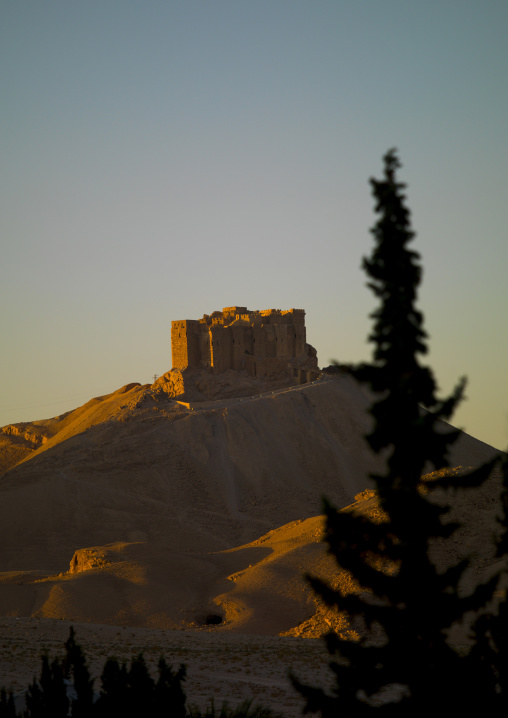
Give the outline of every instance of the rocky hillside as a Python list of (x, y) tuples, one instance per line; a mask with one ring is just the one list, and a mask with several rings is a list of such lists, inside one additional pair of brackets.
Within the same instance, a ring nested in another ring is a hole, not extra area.
[[(318, 609), (301, 577), (307, 569), (320, 565), (326, 573), (334, 570), (320, 543), (321, 497), (325, 495), (342, 508), (353, 503), (356, 495), (369, 488), (368, 473), (382, 469), (378, 459), (370, 454), (363, 438), (370, 425), (369, 398), (350, 376), (341, 375), (302, 386), (273, 388), (261, 394), (190, 404), (177, 403), (160, 387), (131, 384), (63, 416), (46, 421), (3, 428), (4, 467), (11, 466), (0, 480), (0, 615), (64, 617), (73, 620), (158, 627), (198, 626), (217, 615), (222, 621), (217, 630), (275, 633), (291, 631), (311, 618)], [(492, 455), (495, 450), (464, 434), (453, 450), (450, 465), (475, 465)]]

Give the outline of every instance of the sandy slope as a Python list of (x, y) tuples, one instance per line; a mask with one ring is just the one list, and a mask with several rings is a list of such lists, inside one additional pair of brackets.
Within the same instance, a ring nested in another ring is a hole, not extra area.
[[(128, 662), (142, 651), (153, 673), (162, 652), (173, 666), (185, 663), (189, 672), (185, 685), (188, 702), (204, 707), (212, 697), (219, 706), (225, 699), (234, 706), (249, 698), (291, 717), (301, 715), (303, 703), (288, 679), (289, 669), (309, 684), (324, 686), (331, 684), (332, 675), (327, 666), (328, 658), (322, 641), (304, 640), (321, 634), (332, 626), (338, 631), (347, 629), (340, 617), (314, 602), (301, 579), (302, 569), (307, 568), (350, 590), (356, 588), (350, 577), (337, 572), (319, 542), (322, 526), (321, 517), (315, 517), (279, 528), (248, 545), (212, 555), (199, 566), (192, 562), (179, 566), (181, 582), (172, 584), (168, 580), (165, 587), (173, 600), (181, 600), (186, 586), (188, 601), (201, 574), (201, 588), (211, 597), (216, 610), (224, 610), (226, 622), (219, 626), (192, 625), (187, 631), (75, 622), (80, 599), (86, 611), (104, 611), (105, 598), (97, 582), (102, 571), (89, 569), (80, 574), (86, 585), (76, 593), (72, 607), (78, 640), (85, 650), (93, 676), (97, 679), (108, 655)], [(13, 689), (22, 708), (24, 688), (40, 670), (40, 654), (44, 649), (52, 656), (61, 655), (71, 622), (39, 616), (32, 618), (0, 618), (0, 683)], [(495, 500), (499, 483), (499, 474), (493, 476), (487, 485), (469, 495), (458, 494), (450, 518), (462, 517), (466, 524), (450, 544), (435, 546), (435, 558), (443, 567), (452, 563), (464, 548), (476, 551), (477, 557), (464, 587), (467, 592), (472, 582), (483, 579), (495, 566), (492, 557), (490, 534), (495, 521)], [(125, 557), (121, 546), (114, 546), (109, 554), (103, 549), (81, 556), (82, 560), (103, 567), (105, 587), (123, 573), (118, 563), (112, 574), (107, 571), (107, 559), (119, 561)], [(122, 577), (134, 584), (148, 578), (153, 600), (155, 577), (147, 575), (146, 556), (140, 555), (143, 564), (126, 563)], [(374, 492), (366, 490), (348, 510), (380, 516)], [(275, 633), (300, 619), (302, 615), (310, 616), (282, 637), (258, 634)], [(458, 643), (468, 642), (465, 630), (454, 636)], [(96, 589), (99, 593), (94, 604), (92, 599)]]
[[(129, 385), (46, 424), (47, 439), (0, 479), (0, 615), (57, 618), (84, 622), (171, 629), (202, 626), (211, 613), (224, 619), (214, 632), (316, 635), (341, 618), (332, 616), (316, 603), (301, 576), (308, 569), (339, 581), (320, 541), (320, 497), (325, 494), (341, 508), (353, 503), (355, 495), (368, 487), (368, 473), (382, 468), (367, 450), (363, 437), (369, 426), (368, 397), (348, 375), (249, 398), (182, 406), (149, 386)], [(452, 454), (452, 465), (476, 465), (494, 452), (491, 448), (463, 434)], [(368, 496), (359, 501), (368, 511), (374, 498)]]

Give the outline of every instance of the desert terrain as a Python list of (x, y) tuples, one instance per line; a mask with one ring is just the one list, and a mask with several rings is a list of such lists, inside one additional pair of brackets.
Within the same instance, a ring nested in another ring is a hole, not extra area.
[[(0, 684), (20, 691), (38, 670), (41, 649), (58, 655), (72, 623), (97, 675), (108, 655), (126, 659), (141, 651), (154, 663), (163, 652), (172, 664), (188, 664), (188, 701), (202, 704), (212, 697), (234, 703), (253, 697), (291, 716), (301, 713), (301, 701), (286, 678), (290, 667), (307, 681), (325, 684), (327, 658), (322, 641), (313, 641), (330, 629), (348, 631), (346, 621), (319, 603), (303, 579), (306, 571), (356, 590), (351, 577), (339, 573), (322, 543), (321, 498), (326, 495), (340, 510), (377, 513), (377, 502), (368, 475), (383, 468), (381, 458), (372, 456), (363, 438), (370, 426), (370, 396), (346, 373), (297, 386), (240, 387), (222, 385), (218, 399), (180, 403), (164, 392), (164, 378), (153, 385), (130, 384), (60, 417), (2, 428), (0, 437)], [(480, 580), (495, 567), (491, 538), (496, 522), (499, 476), (495, 474), (486, 486), (465, 498), (456, 493), (452, 513), (466, 526), (445, 546), (436, 546), (436, 557), (445, 567), (467, 546), (476, 556), (468, 581)], [(495, 454), (494, 449), (463, 433), (450, 452), (450, 467), (476, 466)]]

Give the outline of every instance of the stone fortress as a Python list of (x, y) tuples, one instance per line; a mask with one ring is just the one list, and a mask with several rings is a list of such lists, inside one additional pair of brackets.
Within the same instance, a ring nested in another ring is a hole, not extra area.
[(240, 306), (232, 306), (205, 316), (199, 320), (180, 320), (172, 322), (171, 338), (173, 370), (209, 369), (216, 375), (229, 370), (246, 371), (251, 377), (268, 378), (285, 375), (299, 383), (304, 383), (317, 377), (319, 373), (316, 352), (306, 341), (305, 311), (301, 309), (252, 311)]

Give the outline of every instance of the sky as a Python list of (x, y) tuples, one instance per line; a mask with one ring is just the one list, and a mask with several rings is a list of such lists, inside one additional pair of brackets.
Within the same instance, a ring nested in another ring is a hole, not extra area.
[(507, 211), (508, 203), (508, 42), (508, 3), (504, 0), (261, 0), (2, 0), (0, 7), (0, 313), (2, 348), (0, 355), (0, 425), (53, 417), (132, 381), (147, 383), (171, 368), (171, 320), (196, 319), (227, 306), (306, 309), (307, 341), (317, 348), (319, 365), (370, 359), (370, 314), (376, 305), (360, 263), (372, 251), (373, 201), (368, 178), (382, 176), (382, 156), (397, 147), (418, 250), (424, 270), (418, 305), (424, 314), (430, 352), (423, 361), (434, 370), (442, 397), (449, 393), (462, 375), (468, 377), (467, 397), (452, 422), (497, 449), (508, 447)]

